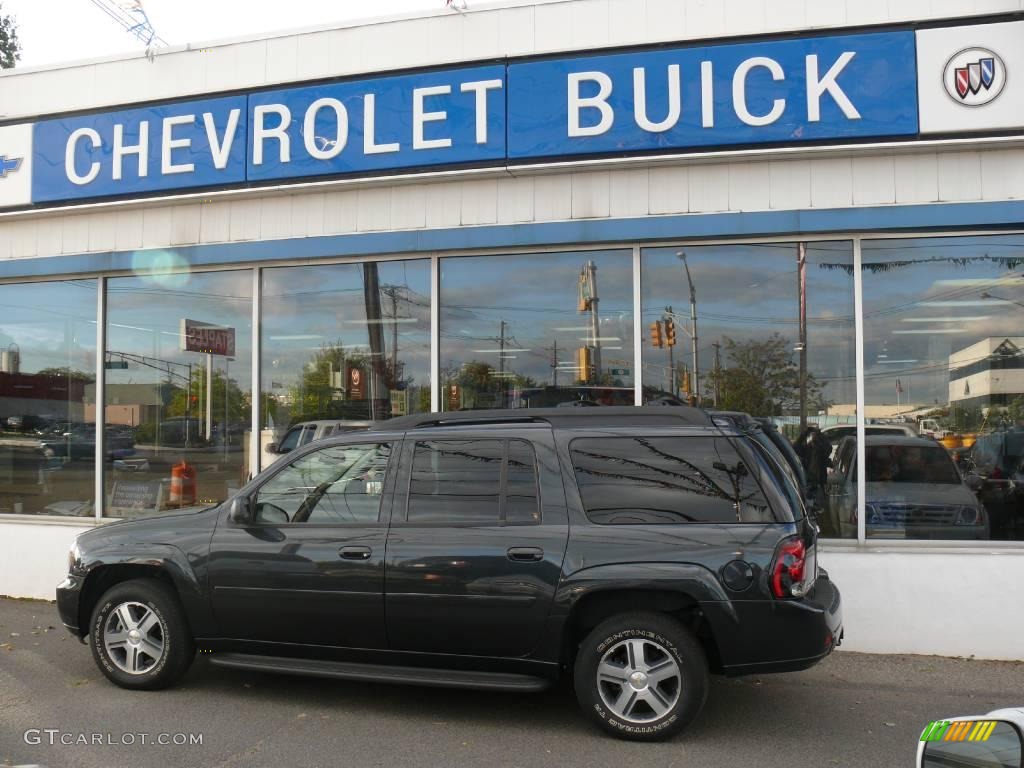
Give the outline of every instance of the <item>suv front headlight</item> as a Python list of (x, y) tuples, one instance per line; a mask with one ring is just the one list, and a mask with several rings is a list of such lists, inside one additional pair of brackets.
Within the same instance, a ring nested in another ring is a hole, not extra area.
[(955, 525), (977, 525), (981, 523), (982, 519), (982, 513), (979, 507), (971, 506), (962, 506), (959, 510), (954, 522)]
[(68, 572), (73, 572), (81, 559), (81, 549), (80, 549), (77, 537), (72, 542), (68, 555)]

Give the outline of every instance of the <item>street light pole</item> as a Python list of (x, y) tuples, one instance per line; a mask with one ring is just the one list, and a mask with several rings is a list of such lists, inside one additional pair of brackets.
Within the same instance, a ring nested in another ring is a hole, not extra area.
[(693, 379), (692, 396), (695, 404), (700, 405), (700, 387), (699, 383), (697, 318), (695, 288), (692, 279), (685, 252), (681, 251), (676, 254), (683, 263), (689, 288), (691, 316), (690, 330)]

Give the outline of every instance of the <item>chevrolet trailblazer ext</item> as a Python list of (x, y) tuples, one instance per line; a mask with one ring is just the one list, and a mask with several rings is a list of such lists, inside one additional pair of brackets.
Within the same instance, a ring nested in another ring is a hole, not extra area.
[(570, 674), (579, 703), (590, 720), (615, 736), (646, 741), (681, 732), (699, 714), (707, 694), (709, 673), (734, 675), (806, 669), (828, 655), (843, 637), (839, 592), (816, 562), (816, 529), (777, 456), (737, 427), (716, 426), (701, 410), (684, 407), (616, 408), (611, 407), (430, 414), (399, 418), (365, 431), (312, 443), (280, 460), (219, 507), (112, 524), (79, 535), (71, 550), (69, 573), (56, 592), (63, 624), (90, 645), (101, 672), (119, 686), (143, 690), (167, 687), (183, 675), (200, 647), (214, 665), (354, 680), (514, 691), (538, 690)]

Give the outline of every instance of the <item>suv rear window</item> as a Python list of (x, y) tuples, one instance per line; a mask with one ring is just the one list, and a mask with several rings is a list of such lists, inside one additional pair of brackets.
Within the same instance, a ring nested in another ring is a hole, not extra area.
[(571, 443), (571, 453), (576, 479), (587, 515), (592, 522), (602, 524), (748, 523), (776, 522), (772, 510), (754, 476), (758, 469), (747, 467), (728, 440), (720, 437), (639, 437), (635, 438), (580, 438)]

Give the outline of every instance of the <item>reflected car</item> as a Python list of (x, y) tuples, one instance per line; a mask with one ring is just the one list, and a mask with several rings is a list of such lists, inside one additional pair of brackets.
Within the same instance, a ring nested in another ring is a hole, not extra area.
[[(53, 455), (65, 460), (90, 460), (94, 457), (96, 438), (94, 424), (73, 423), (64, 431), (52, 431), (42, 436), (40, 441), (43, 447), (51, 451)], [(105, 437), (106, 461), (112, 461), (125, 458), (134, 454), (134, 433), (129, 429), (114, 424), (106, 428)]]
[(290, 427), (280, 441), (268, 444), (264, 449), (269, 455), (281, 455), (289, 453), (297, 448), (316, 441), (354, 431), (369, 429), (375, 422), (368, 420), (346, 420), (335, 419), (331, 420), (318, 420), (295, 423)]
[[(827, 426), (821, 429), (822, 434), (832, 446), (831, 458), (836, 459), (838, 445), (845, 437), (856, 437), (856, 425), (850, 424)], [(887, 425), (869, 424), (865, 426), (865, 436), (886, 435), (917, 437), (917, 433), (908, 425)]]
[[(929, 438), (873, 435), (866, 438), (866, 536), (875, 538), (985, 540), (990, 536), (989, 518), (984, 507), (958, 470), (948, 452), (939, 444)], [(836, 467), (830, 473), (828, 496), (830, 511), (837, 519), (842, 537), (856, 538), (857, 533), (857, 462), (854, 438), (847, 438), (838, 446)]]

